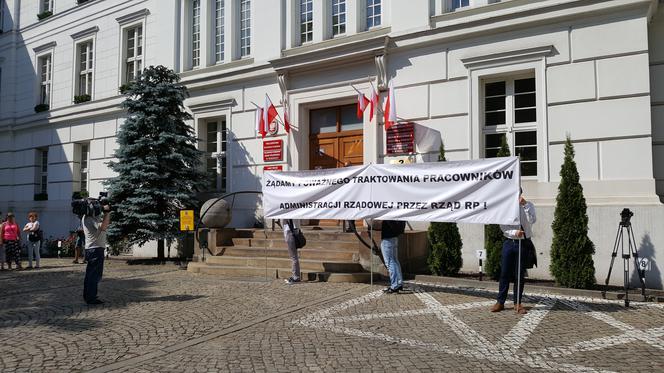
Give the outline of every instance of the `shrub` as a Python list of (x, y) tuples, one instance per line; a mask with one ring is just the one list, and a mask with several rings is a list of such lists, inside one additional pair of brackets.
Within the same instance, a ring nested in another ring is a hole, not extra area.
[(558, 285), (574, 288), (590, 288), (596, 283), (594, 264), (592, 257), (595, 251), (593, 242), (588, 238), (588, 223), (587, 208), (574, 157), (574, 149), (569, 135), (566, 140), (564, 152), (565, 156), (560, 172), (561, 180), (559, 184), (553, 223), (552, 224), (553, 234), (550, 270)]
[[(67, 237), (55, 238), (51, 237), (47, 239), (42, 242), (42, 251), (46, 257), (70, 257), (74, 255), (75, 239), (75, 235), (71, 235)], [(62, 246), (58, 247), (58, 244), (59, 240)]]
[(87, 102), (91, 100), (91, 95), (87, 94), (81, 94), (83, 95), (78, 95), (74, 96), (74, 103), (77, 104)]
[(53, 14), (52, 11), (47, 10), (43, 12), (38, 14), (37, 17), (40, 21), (51, 16)]
[[(430, 243), (431, 250), (427, 259), (427, 263), (431, 273), (436, 275), (453, 276), (457, 276), (462, 264), (462, 257), (461, 253), (462, 243), (461, 237), (456, 223), (432, 222), (429, 227), (427, 235)], [(438, 161), (446, 161), (445, 154), (444, 145), (441, 143)]]
[(51, 108), (50, 107), (48, 104), (39, 104), (34, 107), (34, 111), (37, 113), (47, 111)]
[[(484, 245), (486, 256), (485, 271), (487, 275), (496, 280), (499, 279), (501, 271), (501, 265), (502, 247), (504, 239), (503, 233), (499, 225), (493, 224), (484, 226)], [(501, 136), (501, 145), (496, 157), (505, 157), (510, 156), (510, 152), (505, 135)]]

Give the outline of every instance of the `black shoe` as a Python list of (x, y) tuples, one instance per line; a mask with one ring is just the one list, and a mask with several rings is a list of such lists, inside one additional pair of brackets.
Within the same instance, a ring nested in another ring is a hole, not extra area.
[(87, 301), (85, 302), (89, 305), (95, 305), (104, 304), (104, 302), (102, 300), (98, 299), (93, 299), (95, 300)]
[(399, 293), (400, 288), (393, 289), (390, 287), (389, 287), (385, 289), (384, 288), (383, 293), (390, 294), (395, 294)]

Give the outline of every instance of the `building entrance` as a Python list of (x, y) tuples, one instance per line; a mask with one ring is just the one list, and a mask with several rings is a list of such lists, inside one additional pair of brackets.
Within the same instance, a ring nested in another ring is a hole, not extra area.
[[(352, 104), (319, 109), (310, 110), (310, 163), (309, 168), (313, 170), (318, 169), (339, 168), (348, 165), (363, 165), (363, 120), (356, 117), (356, 105)], [(310, 224), (328, 226), (341, 226), (342, 222), (338, 220), (310, 220)]]

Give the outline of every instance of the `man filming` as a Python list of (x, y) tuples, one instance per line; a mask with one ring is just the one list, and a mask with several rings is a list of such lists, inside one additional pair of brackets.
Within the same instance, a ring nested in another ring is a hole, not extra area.
[(99, 206), (92, 206), (100, 201), (93, 201), (88, 209), (88, 212), (83, 216), (81, 221), (85, 237), (85, 259), (87, 262), (86, 272), (84, 282), (84, 300), (91, 306), (105, 303), (97, 298), (98, 285), (101, 280), (103, 272), (104, 257), (104, 253), (106, 245), (106, 231), (110, 223), (110, 205), (106, 203), (101, 205), (101, 211), (98, 211)]

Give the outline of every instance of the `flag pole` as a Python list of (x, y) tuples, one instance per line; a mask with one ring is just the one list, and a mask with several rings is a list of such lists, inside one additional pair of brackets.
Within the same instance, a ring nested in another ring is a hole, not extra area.
[[(276, 118), (280, 119), (282, 124), (283, 124), (283, 120), (280, 116), (277, 110), (277, 114)], [(266, 92), (266, 96), (272, 105), (274, 105), (271, 99), (267, 93)]]
[(349, 84), (358, 94), (363, 95), (353, 84)]

